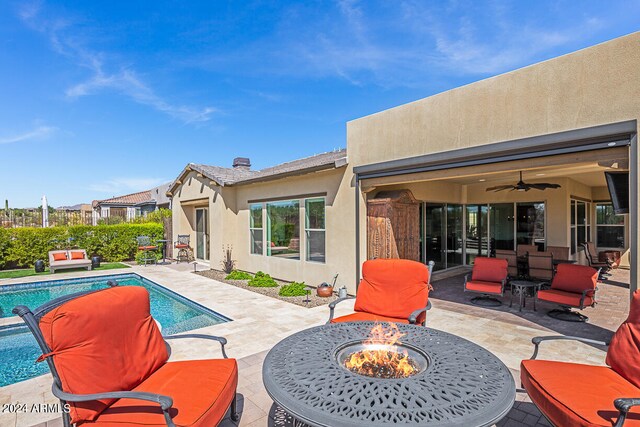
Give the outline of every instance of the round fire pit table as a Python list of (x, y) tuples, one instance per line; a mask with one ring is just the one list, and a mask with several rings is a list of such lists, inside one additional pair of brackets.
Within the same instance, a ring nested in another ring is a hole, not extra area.
[(485, 349), (456, 335), (420, 326), (399, 324), (398, 329), (405, 334), (400, 340), (401, 346), (418, 353), (424, 364), (415, 375), (404, 378), (374, 378), (358, 374), (346, 369), (341, 362), (345, 348), (358, 345), (367, 340), (375, 322), (354, 322), (324, 325), (301, 331), (286, 338), (273, 347), (265, 358), (263, 369), (263, 382), (268, 393), (276, 404), (302, 424), (319, 427), (349, 427), (362, 426), (373, 427), (394, 425), (407, 426), (489, 426), (503, 418), (513, 406), (515, 398), (515, 383), (507, 367), (495, 356)]

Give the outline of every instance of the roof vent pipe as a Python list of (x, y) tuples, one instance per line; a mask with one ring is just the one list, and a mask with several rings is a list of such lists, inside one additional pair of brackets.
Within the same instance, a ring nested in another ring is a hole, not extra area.
[(251, 166), (250, 158), (238, 157), (233, 159), (233, 168), (239, 168), (248, 170)]

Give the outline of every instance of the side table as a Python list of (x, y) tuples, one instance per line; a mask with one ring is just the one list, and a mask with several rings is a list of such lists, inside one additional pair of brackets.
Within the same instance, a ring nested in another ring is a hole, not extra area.
[(521, 312), (526, 303), (526, 299), (529, 289), (533, 291), (534, 300), (533, 305), (534, 311), (537, 311), (536, 307), (535, 298), (535, 294), (539, 289), (544, 282), (537, 282), (526, 280), (514, 280), (510, 282), (511, 288), (511, 292), (510, 307), (512, 306), (514, 293), (519, 294), (519, 311)]

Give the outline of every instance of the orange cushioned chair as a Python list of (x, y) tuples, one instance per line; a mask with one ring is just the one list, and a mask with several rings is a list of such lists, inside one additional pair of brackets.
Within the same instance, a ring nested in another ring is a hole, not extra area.
[(488, 306), (498, 306), (502, 304), (495, 296), (503, 297), (508, 274), (508, 263), (506, 259), (479, 257), (475, 257), (471, 277), (465, 275), (464, 291), (480, 293), (481, 295), (470, 299), (473, 304)]
[(376, 259), (364, 262), (362, 269), (362, 279), (358, 287), (354, 309), (355, 313), (348, 315), (334, 318), (334, 309), (337, 304), (352, 297), (341, 298), (329, 304), (330, 312), (328, 323), (363, 321), (372, 321), (420, 324), (424, 325), (426, 320), (426, 311), (432, 307), (428, 299), (433, 262), (430, 262), (428, 267), (422, 263), (414, 261), (401, 259)]
[(590, 344), (606, 346), (606, 343), (577, 337), (563, 336), (536, 337), (532, 340), (535, 346), (532, 358), (521, 362), (521, 381), (532, 401), (552, 424), (557, 426), (604, 427), (640, 426), (640, 384), (640, 305), (640, 290), (634, 293), (628, 318), (618, 329), (612, 339), (607, 352), (606, 360), (607, 366), (598, 366), (542, 360), (536, 360), (540, 343), (549, 340), (577, 340)]
[(570, 310), (572, 308), (577, 308), (581, 310), (588, 306), (595, 307), (596, 299), (597, 283), (600, 271), (587, 266), (572, 264), (558, 264), (556, 272), (551, 283), (551, 288), (538, 291), (536, 299), (559, 304), (562, 308), (549, 311), (548, 315), (554, 318), (561, 320), (580, 322), (588, 321), (588, 317)]
[[(71, 407), (69, 413), (63, 413), (63, 425), (130, 426), (172, 426), (206, 427), (218, 425), (231, 405), (231, 418), (237, 420), (236, 405), (236, 390), (238, 375), (236, 360), (227, 358), (224, 350), (225, 338), (187, 334), (163, 337), (150, 313), (149, 293), (145, 288), (136, 286), (115, 287), (79, 293), (61, 297), (43, 305), (32, 312), (26, 306), (18, 306), (12, 311), (23, 319), (35, 337), (43, 352), (38, 361), (46, 360), (54, 378), (53, 394)], [(165, 338), (205, 338), (220, 342), (225, 359), (168, 362), (169, 353)]]

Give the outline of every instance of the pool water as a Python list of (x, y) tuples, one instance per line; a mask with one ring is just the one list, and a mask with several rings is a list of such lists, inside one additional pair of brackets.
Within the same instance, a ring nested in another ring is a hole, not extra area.
[[(229, 321), (230, 319), (206, 308), (151, 281), (136, 274), (126, 274), (77, 279), (61, 280), (23, 284), (0, 286), (0, 317), (9, 317), (14, 316), (10, 311), (17, 305), (25, 305), (33, 310), (46, 302), (61, 296), (82, 291), (102, 289), (108, 287), (107, 281), (114, 280), (121, 286), (141, 286), (149, 290), (152, 316), (161, 324), (163, 335), (170, 335), (217, 324)], [(4, 386), (48, 373), (47, 363), (34, 363), (41, 352), (33, 336), (21, 322), (20, 324), (0, 327), (0, 386)]]

